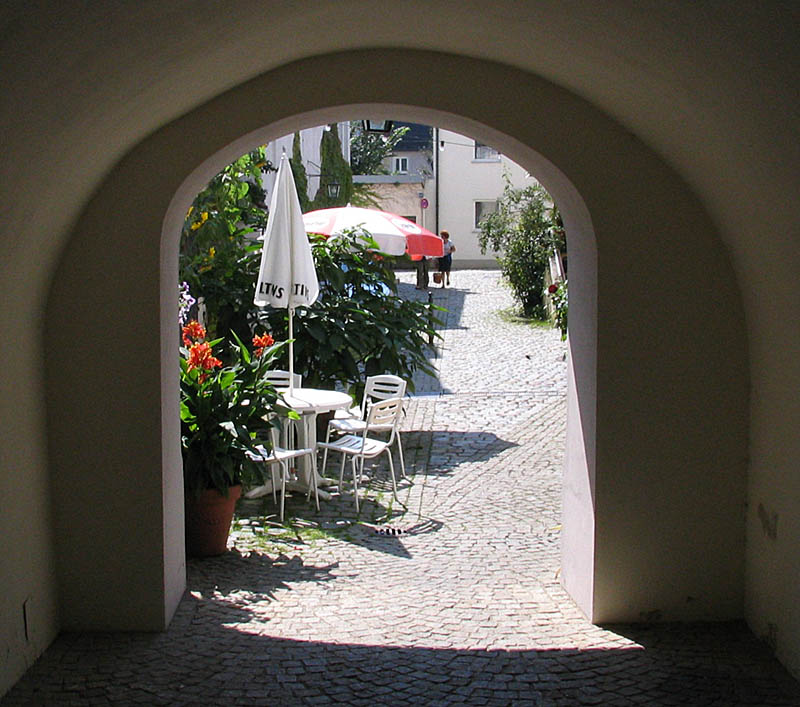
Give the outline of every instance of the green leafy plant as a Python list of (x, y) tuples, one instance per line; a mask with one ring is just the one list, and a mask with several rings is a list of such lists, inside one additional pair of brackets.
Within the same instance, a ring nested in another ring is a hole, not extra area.
[[(410, 380), (415, 370), (431, 371), (427, 358), (427, 342), (435, 336), (436, 309), (419, 302), (402, 300), (397, 294), (397, 282), (390, 259), (385, 259), (367, 233), (353, 233), (341, 238), (310, 237), (321, 290), (320, 299), (310, 308), (298, 308), (295, 323), (295, 365), (309, 386), (333, 387), (340, 383), (360, 398), (363, 376), (375, 373), (394, 373)], [(180, 265), (182, 317), (191, 309), (190, 299), (202, 300), (206, 308), (206, 326), (210, 339), (247, 341), (261, 321), (277, 338), (288, 339), (287, 312), (280, 309), (260, 310), (252, 303), (261, 255), (261, 244), (246, 236), (267, 224), (262, 192), (255, 182), (262, 170), (272, 168), (264, 161), (262, 147), (237, 160), (216, 176), (196, 199), (187, 216), (182, 235)], [(226, 365), (236, 366), (241, 358), (235, 346), (221, 346), (215, 356)], [(281, 347), (278, 366), (288, 368), (288, 353)], [(334, 126), (326, 135), (337, 134)]]
[(260, 245), (247, 236), (267, 226), (267, 209), (260, 175), (275, 168), (265, 159), (265, 148), (259, 147), (238, 159), (221, 171), (195, 199), (184, 222), (180, 244), (180, 279), (187, 283), (193, 295), (204, 304), (206, 311), (205, 323), (212, 337), (228, 337), (232, 331), (244, 340), (249, 337), (253, 324), (249, 318), (252, 311), (253, 285), (258, 274)]
[[(421, 302), (403, 299), (397, 295), (397, 280), (389, 259), (379, 253), (377, 244), (363, 231), (353, 231), (340, 237), (328, 239), (312, 235), (312, 251), (320, 287), (320, 296), (314, 304), (297, 310), (294, 327), (295, 370), (303, 375), (304, 385), (315, 387), (332, 387), (339, 382), (359, 400), (365, 376), (382, 373), (394, 373), (410, 381), (415, 370), (433, 373), (426, 355), (429, 338), (435, 336), (436, 310)], [(259, 319), (279, 337), (287, 331), (287, 315), (285, 310), (267, 308), (261, 311)], [(284, 350), (280, 362), (287, 363)]]
[(264, 376), (281, 352), (286, 342), (276, 344), (271, 336), (265, 334), (253, 338), (255, 350), (253, 355), (234, 333), (231, 345), (233, 363), (225, 366), (213, 351), (223, 340), (206, 341), (206, 330), (196, 321), (190, 321), (183, 329), (183, 344), (180, 362), (180, 409), (185, 493), (196, 495), (206, 489), (215, 489), (226, 496), (229, 487), (242, 483), (255, 484), (263, 482), (263, 466), (252, 462), (247, 455), (258, 443), (269, 447), (267, 431), (277, 418), (298, 416), (278, 405), (280, 395)]
[(563, 226), (557, 209), (548, 193), (538, 183), (522, 189), (514, 188), (506, 173), (504, 190), (496, 211), (487, 215), (480, 223), (479, 245), (484, 254), (489, 247), (498, 254), (498, 261), (502, 273), (522, 307), (524, 316), (546, 320), (546, 311), (544, 298), (545, 274), (554, 251), (563, 251), (566, 246)]

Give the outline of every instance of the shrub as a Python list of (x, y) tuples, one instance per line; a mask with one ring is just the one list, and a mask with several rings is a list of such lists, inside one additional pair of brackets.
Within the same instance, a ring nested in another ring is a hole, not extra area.
[(504, 277), (511, 287), (514, 296), (519, 302), (526, 317), (546, 319), (544, 295), (546, 271), (549, 265), (549, 260), (556, 250), (560, 251), (565, 248), (564, 232), (559, 214), (548, 193), (538, 183), (518, 190), (512, 186), (509, 177), (505, 175), (505, 187), (496, 211), (487, 215), (480, 223), (479, 243), (483, 254), (489, 247), (498, 254), (498, 262)]

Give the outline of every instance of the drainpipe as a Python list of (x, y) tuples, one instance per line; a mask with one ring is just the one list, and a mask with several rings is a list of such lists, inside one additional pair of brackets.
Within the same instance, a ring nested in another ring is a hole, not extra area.
[(434, 158), (435, 195), (435, 233), (439, 235), (439, 185), (440, 176), (439, 149), (439, 128), (434, 126), (434, 142), (433, 146)]

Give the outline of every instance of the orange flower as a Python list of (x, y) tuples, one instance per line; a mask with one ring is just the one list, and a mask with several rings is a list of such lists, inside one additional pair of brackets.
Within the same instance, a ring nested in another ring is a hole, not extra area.
[(271, 346), (274, 344), (274, 340), (272, 336), (268, 334), (266, 334), (259, 336), (253, 336), (253, 344), (255, 348), (255, 353), (256, 357), (260, 357), (263, 353), (266, 348)]
[[(213, 356), (210, 344), (206, 342), (193, 344), (189, 350), (188, 365), (188, 370), (198, 369), (209, 370), (222, 365), (221, 361)], [(205, 380), (207, 374), (201, 374), (200, 383)]]
[(192, 346), (193, 340), (201, 340), (205, 338), (206, 332), (203, 326), (197, 320), (192, 320), (185, 325), (182, 330), (182, 337), (184, 345), (188, 347)]

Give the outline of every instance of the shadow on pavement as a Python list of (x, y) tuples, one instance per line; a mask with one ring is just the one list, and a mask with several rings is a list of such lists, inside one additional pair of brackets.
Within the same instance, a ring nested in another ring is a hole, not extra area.
[[(218, 599), (199, 598), (187, 593), (169, 630), (159, 634), (64, 634), (3, 699), (2, 705), (59, 704), (246, 705), (339, 703), (355, 705), (470, 704), (581, 705), (757, 705), (790, 706), (800, 704), (800, 686), (761, 648), (742, 623), (658, 625), (644, 629), (619, 627), (634, 640), (618, 648), (600, 649), (565, 647), (528, 650), (445, 648), (293, 640), (254, 633), (242, 618), (242, 608)], [(743, 658), (730, 660), (730, 648)]]

